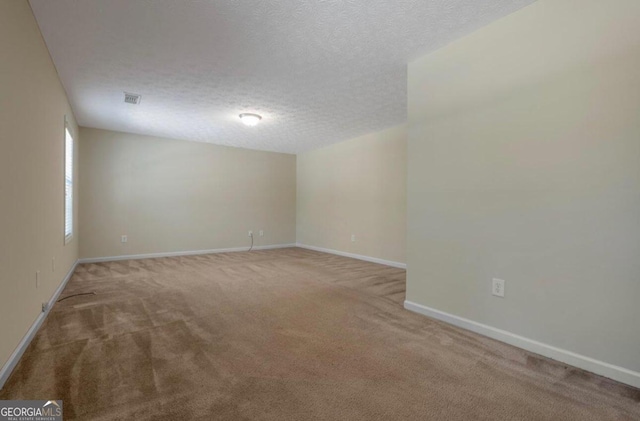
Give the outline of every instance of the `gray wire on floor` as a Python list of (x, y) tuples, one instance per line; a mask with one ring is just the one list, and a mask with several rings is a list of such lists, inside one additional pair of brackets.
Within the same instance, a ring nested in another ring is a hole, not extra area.
[(67, 296), (56, 301), (59, 302), (60, 302), (67, 299), (78, 296), (89, 295), (96, 295), (96, 293), (94, 292), (89, 292), (85, 293), (80, 293)]

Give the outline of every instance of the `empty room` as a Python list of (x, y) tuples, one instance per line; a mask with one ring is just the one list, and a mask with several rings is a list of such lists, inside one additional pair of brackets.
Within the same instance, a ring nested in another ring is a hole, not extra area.
[(0, 420), (640, 420), (640, 2), (636, 0), (325, 0), (0, 0)]

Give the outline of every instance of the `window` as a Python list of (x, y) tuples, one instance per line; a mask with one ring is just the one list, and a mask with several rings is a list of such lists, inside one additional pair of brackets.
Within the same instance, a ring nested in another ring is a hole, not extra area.
[(73, 233), (73, 171), (74, 141), (68, 124), (65, 117), (65, 163), (64, 167), (65, 175), (64, 181), (65, 185), (65, 220), (64, 224), (65, 230), (65, 245), (72, 239)]

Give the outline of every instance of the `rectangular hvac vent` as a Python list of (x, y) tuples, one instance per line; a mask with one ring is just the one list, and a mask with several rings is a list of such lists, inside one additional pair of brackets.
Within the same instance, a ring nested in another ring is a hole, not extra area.
[(136, 105), (140, 103), (141, 97), (141, 95), (129, 93), (124, 93), (125, 96), (124, 101), (125, 103), (134, 104)]

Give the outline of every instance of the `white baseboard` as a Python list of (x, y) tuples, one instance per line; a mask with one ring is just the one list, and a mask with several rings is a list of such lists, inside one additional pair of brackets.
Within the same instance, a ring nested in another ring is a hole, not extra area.
[(398, 262), (392, 261), (351, 253), (330, 249), (307, 245), (299, 243), (296, 243), (296, 246), (302, 248), (337, 255), (357, 259), (380, 264), (394, 267), (404, 269), (406, 269), (406, 264)]
[(32, 325), (27, 332), (5, 364), (0, 370), (0, 389), (3, 389), (5, 383), (18, 363), (37, 332), (61, 294), (74, 272), (79, 262), (76, 260), (48, 302), (46, 310), (40, 313)]
[(409, 301), (404, 301), (405, 309), (436, 319), (517, 347), (552, 359), (635, 387), (640, 389), (640, 373), (624, 368), (546, 344), (499, 329), (441, 311)]
[[(130, 255), (110, 256), (106, 257), (86, 258), (79, 259), (79, 263), (94, 263), (115, 261), (147, 259), (152, 258), (171, 257), (180, 256), (199, 255), (219, 253), (235, 252), (248, 251), (249, 247), (236, 247), (234, 248), (227, 248), (203, 250), (167, 252)], [(296, 244), (292, 243), (293, 244), (280, 244), (274, 245), (254, 246), (252, 250), (263, 250), (296, 247)]]

